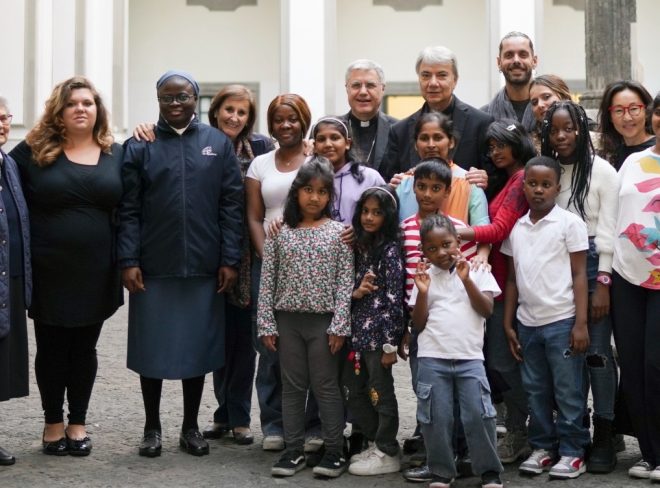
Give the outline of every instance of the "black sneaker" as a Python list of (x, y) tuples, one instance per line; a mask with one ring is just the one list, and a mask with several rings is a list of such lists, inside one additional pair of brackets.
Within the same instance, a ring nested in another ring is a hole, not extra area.
[(333, 478), (339, 477), (343, 472), (347, 470), (348, 463), (343, 454), (334, 452), (326, 452), (318, 465), (313, 468), (313, 473), (316, 475)]
[(275, 463), (271, 469), (271, 476), (292, 476), (299, 471), (305, 468), (305, 456), (302, 450), (298, 450), (294, 451), (285, 451), (277, 463)]
[(484, 472), (481, 477), (482, 481), (482, 488), (503, 488), (503, 484), (499, 475), (499, 473), (492, 471)]
[(420, 467), (410, 468), (403, 471), (402, 475), (407, 481), (416, 482), (430, 482), (433, 478), (433, 473), (429, 470), (428, 464)]

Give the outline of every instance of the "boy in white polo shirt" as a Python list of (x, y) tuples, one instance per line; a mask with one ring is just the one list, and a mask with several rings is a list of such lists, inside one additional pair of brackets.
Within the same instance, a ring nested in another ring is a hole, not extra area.
[[(562, 479), (575, 478), (585, 471), (584, 448), (590, 441), (589, 431), (582, 424), (585, 405), (583, 386), (584, 354), (588, 347), (586, 255), (588, 237), (586, 224), (577, 216), (555, 205), (555, 199), (559, 193), (560, 165), (555, 159), (541, 156), (530, 159), (525, 168), (524, 192), (530, 208), (529, 212), (518, 220), (509, 237), (501, 245), (501, 252), (509, 256), (509, 271), (505, 292), (504, 326), (512, 353), (522, 364), (522, 381), (529, 398), (530, 416), (528, 439), (534, 452), (518, 467), (522, 474), (539, 474), (550, 468), (550, 477)], [(556, 425), (553, 418), (553, 404), (558, 408)], [(517, 328), (513, 316), (517, 315)]]

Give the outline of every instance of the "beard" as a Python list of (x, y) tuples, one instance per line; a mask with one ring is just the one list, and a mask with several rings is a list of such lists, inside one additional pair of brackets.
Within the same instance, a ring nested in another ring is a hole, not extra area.
[(532, 75), (532, 68), (526, 71), (522, 77), (513, 77), (509, 71), (503, 71), (503, 75), (507, 83), (513, 85), (527, 85), (530, 83)]

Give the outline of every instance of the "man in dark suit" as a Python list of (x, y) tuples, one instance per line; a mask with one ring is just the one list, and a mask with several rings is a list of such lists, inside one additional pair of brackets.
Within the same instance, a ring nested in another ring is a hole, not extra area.
[(414, 131), (415, 124), (422, 114), (431, 111), (440, 111), (452, 119), (457, 143), (453, 156), (454, 162), (465, 169), (475, 168), (486, 169), (487, 162), (485, 142), (485, 133), (493, 117), (459, 100), (453, 93), (458, 80), (457, 62), (454, 53), (446, 47), (438, 46), (424, 48), (417, 58), (416, 65), (421, 95), (426, 101), (420, 110), (391, 126), (386, 152), (381, 171), (387, 179), (396, 174), (415, 166), (420, 159), (415, 150)]
[(385, 81), (382, 67), (376, 62), (365, 59), (360, 59), (351, 63), (346, 70), (345, 84), (350, 111), (341, 118), (349, 128), (352, 144), (349, 154), (349, 159), (372, 167), (382, 173), (381, 163), (386, 149), (390, 127), (398, 120), (379, 111), (385, 89)]

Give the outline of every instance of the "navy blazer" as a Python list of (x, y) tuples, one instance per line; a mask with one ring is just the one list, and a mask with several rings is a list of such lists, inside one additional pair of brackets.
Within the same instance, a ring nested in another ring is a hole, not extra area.
[[(381, 173), (381, 176), (384, 176), (382, 171), (383, 169), (382, 162), (386, 152), (388, 141), (390, 128), (399, 120), (380, 111), (378, 113), (378, 121), (375, 145), (374, 148), (374, 158), (372, 167)], [(368, 166), (368, 162), (356, 160), (356, 152), (353, 148), (354, 146), (349, 150), (348, 157), (350, 161), (356, 161)], [(349, 124), (351, 111), (338, 118), (350, 128)]]
[[(454, 95), (455, 102), (452, 117), (454, 132), (457, 142), (452, 158), (455, 163), (464, 168), (468, 169), (473, 166), (477, 168), (490, 170), (492, 166), (486, 155), (486, 144), (485, 135), (488, 127), (494, 120), (492, 116), (461, 101)], [(387, 150), (382, 165), (381, 172), (388, 181), (394, 174), (403, 172), (417, 164), (420, 159), (415, 149), (414, 132), (415, 125), (422, 114), (430, 111), (429, 105), (425, 102), (421, 109), (392, 126), (389, 133)]]

